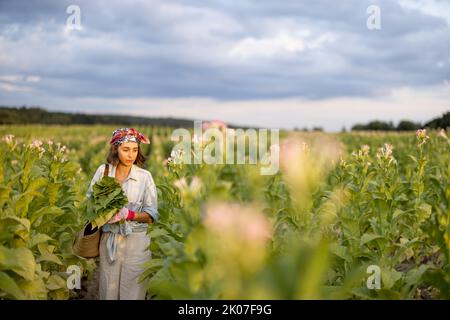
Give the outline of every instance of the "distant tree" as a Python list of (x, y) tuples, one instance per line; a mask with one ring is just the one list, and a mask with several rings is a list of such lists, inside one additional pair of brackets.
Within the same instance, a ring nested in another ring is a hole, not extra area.
[(351, 130), (354, 131), (358, 131), (367, 130), (365, 125), (361, 124), (356, 124), (352, 126)]
[(372, 121), (365, 125), (361, 124), (357, 124), (352, 127), (352, 130), (357, 131), (357, 130), (386, 131), (390, 131), (395, 130), (395, 128), (392, 122), (385, 122), (377, 120), (373, 121)]
[(397, 131), (414, 131), (421, 128), (421, 124), (420, 123), (416, 123), (408, 120), (401, 120), (397, 126)]
[(0, 124), (55, 124), (66, 125), (83, 124), (87, 125), (94, 124), (108, 124), (129, 126), (134, 125), (151, 125), (171, 127), (187, 127), (192, 126), (193, 120), (166, 118), (150, 118), (129, 116), (117, 115), (90, 115), (78, 113), (74, 114), (70, 113), (56, 112), (49, 112), (46, 110), (39, 107), (29, 107), (23, 106), (18, 108), (16, 107), (12, 107), (0, 106)]
[(391, 131), (395, 128), (392, 122), (385, 122), (377, 120), (376, 120), (368, 123), (367, 128), (367, 130), (374, 130), (387, 131)]
[(450, 128), (450, 111), (449, 111), (445, 113), (440, 117), (434, 119), (425, 124), (424, 127), (435, 129), (441, 128), (442, 129), (447, 129), (449, 126)]
[(313, 127), (312, 131), (319, 132), (320, 132), (324, 131), (322, 127)]

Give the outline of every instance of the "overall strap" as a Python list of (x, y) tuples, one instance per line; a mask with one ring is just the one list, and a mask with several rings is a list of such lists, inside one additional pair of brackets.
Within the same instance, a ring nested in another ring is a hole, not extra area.
[(103, 176), (105, 177), (109, 175), (109, 164), (105, 164), (105, 167)]

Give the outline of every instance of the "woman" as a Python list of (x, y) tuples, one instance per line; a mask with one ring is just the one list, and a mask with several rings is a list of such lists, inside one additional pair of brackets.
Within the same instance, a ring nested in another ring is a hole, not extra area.
[(151, 259), (151, 253), (148, 249), (151, 240), (146, 233), (148, 224), (155, 222), (158, 218), (157, 205), (157, 191), (151, 173), (142, 167), (146, 159), (141, 152), (140, 143), (149, 144), (148, 139), (133, 128), (122, 128), (114, 131), (110, 143), (110, 150), (107, 159), (108, 169), (104, 163), (97, 170), (88, 189), (87, 196), (91, 198), (93, 191), (93, 185), (106, 174), (116, 179), (122, 186), (123, 190), (129, 201), (127, 205), (116, 213), (102, 228), (103, 233), (100, 240), (99, 293), (99, 300), (131, 300), (144, 300), (146, 291), (144, 285), (139, 283), (138, 279), (142, 271), (141, 264)]

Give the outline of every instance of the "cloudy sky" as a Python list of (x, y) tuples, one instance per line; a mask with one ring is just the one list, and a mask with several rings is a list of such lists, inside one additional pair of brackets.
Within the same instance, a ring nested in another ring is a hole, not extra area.
[[(111, 113), (148, 116), (165, 116), (199, 119), (220, 119), (230, 123), (275, 128), (284, 128), (321, 126), (331, 131), (374, 119), (397, 121), (407, 119), (423, 122), (440, 115), (450, 109), (450, 0), (217, 0), (79, 1), (36, 1), (0, 0), (0, 104), (13, 106), (30, 105), (61, 111), (95, 113)], [(80, 7), (80, 28), (77, 28), (74, 11), (66, 12), (70, 4)], [(375, 9), (372, 5), (379, 7), (379, 20)]]

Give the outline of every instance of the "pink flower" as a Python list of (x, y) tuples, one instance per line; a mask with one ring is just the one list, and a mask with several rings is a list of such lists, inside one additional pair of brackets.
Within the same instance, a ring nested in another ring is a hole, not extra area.
[(420, 129), (416, 131), (416, 136), (419, 142), (419, 146), (423, 145), (429, 138), (429, 136), (427, 134), (426, 129)]
[(427, 137), (426, 132), (427, 134), (426, 129), (420, 129), (416, 131), (416, 136), (419, 138), (425, 138)]
[(220, 120), (211, 120), (213, 121), (205, 122), (202, 125), (202, 129), (216, 128), (220, 130), (224, 131), (227, 127), (226, 123)]
[[(249, 205), (244, 205), (229, 203), (218, 203), (208, 205), (206, 209), (206, 214), (203, 220), (206, 233), (202, 245), (211, 262), (208, 267), (212, 272), (219, 276), (221, 282), (224, 279), (233, 281), (237, 278), (249, 276), (264, 267), (264, 263), (269, 253), (268, 246), (270, 242), (272, 234), (272, 227), (267, 217), (263, 214), (259, 208)], [(219, 274), (215, 273), (219, 270)]]
[(42, 146), (43, 144), (41, 140), (35, 139), (35, 141), (34, 139), (30, 145), (30, 149), (35, 149), (39, 152), (40, 158), (45, 151), (45, 150)]
[(270, 239), (272, 234), (271, 225), (266, 216), (249, 206), (244, 206), (237, 204), (231, 204), (223, 203), (221, 204), (213, 205), (208, 208), (204, 223), (207, 229), (216, 234), (230, 237), (236, 241), (243, 241), (242, 245), (245, 243), (258, 246), (263, 244)]

